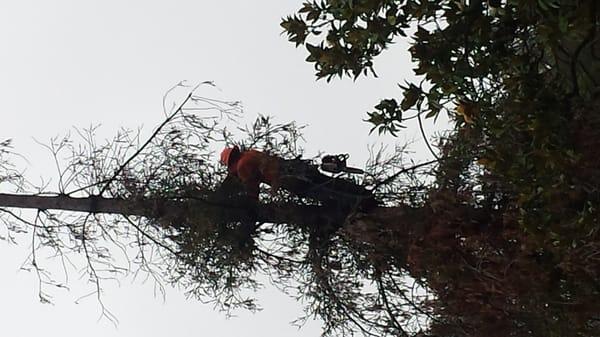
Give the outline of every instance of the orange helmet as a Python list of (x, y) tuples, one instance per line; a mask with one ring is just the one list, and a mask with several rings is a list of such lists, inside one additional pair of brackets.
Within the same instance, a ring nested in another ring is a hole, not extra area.
[(225, 148), (221, 153), (220, 159), (220, 163), (224, 165), (228, 165), (231, 159), (232, 155), (238, 154), (239, 152), (239, 148), (236, 146), (229, 148)]

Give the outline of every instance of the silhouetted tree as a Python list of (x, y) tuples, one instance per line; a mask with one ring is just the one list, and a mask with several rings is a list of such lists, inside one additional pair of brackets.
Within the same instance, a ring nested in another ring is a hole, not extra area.
[[(599, 328), (600, 310), (598, 302), (600, 278), (598, 206), (600, 175), (598, 162), (600, 83), (598, 4), (595, 0), (569, 1), (550, 0), (528, 1), (435, 1), (334, 0), (328, 1), (306, 1), (297, 14), (286, 18), (281, 23), (291, 42), (308, 50), (308, 61), (315, 65), (317, 77), (327, 79), (373, 73), (374, 59), (399, 37), (411, 36), (411, 52), (420, 82), (402, 84), (402, 99), (383, 99), (367, 117), (379, 133), (399, 133), (406, 119), (434, 117), (446, 112), (453, 121), (453, 130), (439, 142), (434, 182), (428, 186), (426, 197), (407, 204), (431, 209), (417, 220), (425, 229), (407, 242), (397, 243), (389, 237), (382, 237), (374, 245), (382, 256), (371, 261), (380, 273), (385, 274), (389, 265), (406, 260), (409, 273), (432, 291), (434, 297), (426, 306), (433, 314), (426, 334), (445, 336), (596, 336)], [(404, 223), (402, 216), (391, 223)], [(397, 289), (387, 283), (383, 289)]]

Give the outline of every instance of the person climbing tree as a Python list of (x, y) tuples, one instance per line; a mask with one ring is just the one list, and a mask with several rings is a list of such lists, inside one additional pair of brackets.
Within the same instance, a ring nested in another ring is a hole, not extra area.
[(281, 159), (259, 151), (252, 149), (241, 151), (238, 146), (234, 146), (226, 148), (222, 151), (220, 160), (221, 164), (226, 165), (228, 169), (229, 174), (237, 177), (245, 187), (249, 196), (258, 199), (260, 182), (267, 183), (275, 192), (279, 186), (279, 168)]
[[(374, 197), (370, 191), (350, 180), (338, 177), (332, 177), (321, 173), (316, 165), (310, 160), (304, 160), (299, 158), (291, 159), (285, 159), (263, 152), (252, 149), (242, 150), (237, 146), (225, 148), (221, 154), (220, 162), (228, 167), (229, 177), (236, 177), (243, 185), (248, 195), (257, 201), (260, 189), (260, 182), (271, 186), (272, 192), (276, 192), (280, 187), (298, 196), (313, 199), (325, 204), (340, 206), (346, 208), (369, 204), (374, 206)], [(345, 167), (345, 162), (348, 156), (344, 154), (343, 161), (337, 160), (336, 164), (342, 168), (336, 168), (335, 173), (344, 172), (359, 173), (363, 170)], [(325, 164), (332, 165), (327, 158), (332, 157), (338, 158), (340, 156), (324, 156), (322, 166), (325, 171), (332, 172), (331, 168), (323, 167)]]

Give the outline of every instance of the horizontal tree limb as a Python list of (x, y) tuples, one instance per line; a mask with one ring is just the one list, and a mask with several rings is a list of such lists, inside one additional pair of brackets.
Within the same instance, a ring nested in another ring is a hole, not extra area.
[(97, 196), (81, 197), (74, 197), (66, 195), (47, 196), (41, 195), (25, 195), (0, 193), (0, 207), (7, 207), (46, 210), (58, 210), (91, 213), (118, 214), (129, 216), (140, 216), (152, 218), (173, 217), (193, 214), (197, 216), (232, 221), (246, 220), (252, 217), (261, 222), (278, 223), (288, 223), (303, 225), (333, 221), (339, 221), (342, 214), (334, 209), (322, 206), (286, 204), (255, 204), (235, 202), (213, 202), (197, 199), (167, 200), (158, 198), (154, 199), (136, 199), (106, 198)]

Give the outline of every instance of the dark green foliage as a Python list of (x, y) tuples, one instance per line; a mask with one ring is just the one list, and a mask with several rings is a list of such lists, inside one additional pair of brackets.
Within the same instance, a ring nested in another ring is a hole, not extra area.
[[(335, 1), (307, 1), (295, 16), (284, 19), (282, 25), (291, 41), (306, 47), (309, 54), (307, 61), (314, 64), (317, 77), (329, 80), (336, 76), (356, 77), (373, 72), (374, 59), (398, 37), (412, 36), (411, 53), (420, 82), (403, 84), (398, 99), (383, 99), (368, 116), (367, 121), (380, 133), (398, 134), (407, 115), (434, 117), (443, 111), (452, 117), (454, 129), (440, 143), (440, 161), (424, 202), (432, 214), (423, 225), (428, 229), (413, 239), (408, 250), (380, 237), (378, 254), (394, 256), (399, 261), (407, 259), (410, 273), (432, 289), (436, 297), (430, 306), (436, 318), (431, 320), (429, 332), (445, 336), (476, 336), (488, 334), (502, 336), (595, 336), (600, 328), (600, 261), (597, 254), (600, 244), (598, 209), (600, 205), (600, 51), (599, 4), (594, 0), (546, 0), (470, 1), (418, 0), (395, 1), (375, 0)], [(387, 265), (386, 259), (374, 259), (373, 263)]]

